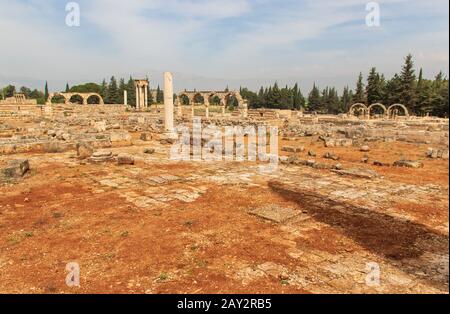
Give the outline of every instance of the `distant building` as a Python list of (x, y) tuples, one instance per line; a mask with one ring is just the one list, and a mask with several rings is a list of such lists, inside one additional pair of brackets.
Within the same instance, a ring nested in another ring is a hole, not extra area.
[(25, 95), (21, 93), (16, 93), (18, 94), (14, 94), (14, 96), (6, 98), (5, 100), (0, 100), (0, 105), (11, 104), (15, 104), (15, 105), (19, 104), (32, 105), (37, 105), (37, 100), (35, 99), (27, 99)]

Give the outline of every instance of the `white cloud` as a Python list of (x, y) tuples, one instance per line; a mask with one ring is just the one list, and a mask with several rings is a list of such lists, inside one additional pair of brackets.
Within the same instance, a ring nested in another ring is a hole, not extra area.
[[(341, 86), (351, 82), (355, 74), (373, 65), (388, 73), (397, 71), (404, 55), (410, 52), (416, 55), (417, 63), (432, 74), (438, 69), (448, 70), (448, 29), (422, 30), (418, 27), (392, 40), (389, 36), (395, 29), (384, 27), (374, 32), (363, 30), (366, 0), (306, 0), (302, 1), (240, 0), (90, 0), (81, 0), (81, 29), (66, 27), (64, 23), (64, 5), (55, 6), (55, 1), (0, 1), (0, 29), (2, 50), (0, 61), (0, 84), (9, 78), (28, 78), (32, 80), (52, 80), (62, 87), (66, 81), (100, 80), (103, 76), (136, 74), (140, 76), (170, 70), (179, 74), (178, 89), (193, 82), (210, 86), (205, 77), (215, 78), (222, 84), (227, 81), (250, 86), (255, 82), (278, 80), (300, 80), (309, 84), (313, 81), (325, 82)], [(446, 0), (421, 1), (417, 0), (379, 0), (382, 7), (382, 20), (405, 20), (413, 26), (412, 17), (421, 14), (427, 16), (441, 15), (449, 7)], [(366, 31), (368, 36), (376, 35), (380, 42), (368, 43), (362, 38), (354, 38), (355, 34), (363, 35)], [(238, 21), (240, 28), (220, 27), (216, 23), (233, 23)], [(347, 25), (333, 37), (329, 34), (342, 25)], [(329, 45), (319, 42), (325, 38), (335, 42)], [(258, 15), (262, 7), (270, 11)]]

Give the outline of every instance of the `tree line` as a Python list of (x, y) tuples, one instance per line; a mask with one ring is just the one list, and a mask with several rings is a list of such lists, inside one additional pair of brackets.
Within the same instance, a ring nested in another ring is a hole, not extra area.
[(250, 91), (246, 88), (240, 88), (241, 94), (248, 102), (250, 108), (265, 108), (303, 110), (314, 112), (336, 114), (348, 112), (351, 105), (355, 103), (363, 103), (367, 105), (381, 103), (387, 106), (399, 103), (405, 105), (411, 113), (420, 116), (428, 114), (448, 117), (449, 109), (448, 80), (441, 71), (432, 80), (423, 78), (423, 69), (419, 70), (418, 77), (416, 74), (412, 55), (407, 55), (400, 73), (387, 80), (384, 75), (379, 73), (375, 67), (371, 68), (365, 81), (362, 72), (358, 77), (355, 89), (346, 86), (340, 95), (335, 87), (327, 87), (320, 89), (315, 83), (305, 98), (296, 83), (293, 87), (279, 88), (277, 83), (270, 87), (261, 87), (258, 93)]
[[(346, 86), (340, 94), (335, 87), (320, 88), (315, 83), (310, 91), (305, 97), (297, 83), (292, 87), (285, 86), (281, 88), (277, 83), (269, 87), (261, 87), (257, 93), (244, 87), (239, 88), (241, 95), (248, 103), (249, 107), (254, 109), (261, 108), (299, 110), (321, 113), (337, 114), (347, 112), (353, 103), (363, 103), (368, 105), (376, 103), (381, 103), (387, 106), (398, 103), (405, 105), (411, 113), (420, 116), (428, 114), (448, 117), (449, 111), (448, 78), (444, 76), (442, 72), (438, 73), (433, 79), (425, 79), (421, 68), (417, 76), (412, 55), (408, 54), (405, 59), (400, 73), (395, 74), (392, 78), (388, 79), (375, 68), (371, 68), (366, 80), (361, 72), (359, 75), (354, 89)], [(88, 83), (71, 87), (67, 84), (64, 92), (99, 93), (107, 104), (124, 104), (124, 91), (127, 90), (127, 103), (135, 107), (135, 88), (134, 81), (131, 75), (127, 82), (124, 78), (116, 79), (113, 75), (108, 82), (104, 79), (101, 84), (93, 83)], [(36, 89), (32, 90), (26, 87), (22, 87), (17, 91), (24, 94), (29, 98), (36, 99), (40, 105), (46, 102), (49, 94), (47, 82), (42, 93)], [(148, 105), (163, 103), (164, 95), (159, 85), (154, 96), (148, 88)], [(13, 96), (16, 92), (16, 87), (9, 85), (0, 90), (0, 99)], [(237, 100), (233, 97), (228, 100), (229, 107), (237, 107)], [(219, 101), (213, 99), (210, 103), (214, 104)], [(55, 96), (55, 102), (62, 101)]]

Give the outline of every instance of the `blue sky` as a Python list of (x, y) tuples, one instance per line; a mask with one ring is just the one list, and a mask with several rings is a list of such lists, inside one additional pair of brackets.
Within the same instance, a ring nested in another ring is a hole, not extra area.
[(354, 86), (358, 72), (367, 73), (372, 65), (389, 76), (399, 71), (405, 54), (413, 53), (417, 68), (423, 67), (426, 76), (431, 77), (441, 70), (448, 74), (449, 33), (448, 0), (378, 0), (381, 10), (381, 27), (369, 28), (365, 23), (367, 1), (355, 0), (101, 0), (78, 0), (81, 10), (81, 27), (68, 27), (65, 23), (67, 1), (55, 0), (0, 0), (0, 85), (11, 83), (41, 88), (47, 79), (51, 90), (63, 89), (67, 80), (71, 85), (87, 81), (100, 81), (113, 75), (143, 77), (148, 75), (153, 86), (161, 84), (163, 71), (173, 71), (176, 91), (186, 88), (208, 89), (237, 88), (241, 85), (254, 89), (277, 81), (283, 85), (298, 82), (305, 94), (316, 81), (319, 85)]

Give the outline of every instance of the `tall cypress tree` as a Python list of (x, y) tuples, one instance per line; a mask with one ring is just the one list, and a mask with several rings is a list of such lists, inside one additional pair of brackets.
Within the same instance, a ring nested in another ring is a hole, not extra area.
[(127, 100), (128, 105), (135, 107), (136, 105), (136, 90), (134, 81), (131, 75), (126, 85), (128, 102)]
[(370, 72), (367, 81), (366, 91), (367, 95), (367, 102), (369, 105), (375, 103), (382, 102), (384, 97), (384, 78), (379, 75), (381, 74), (377, 73), (377, 72), (375, 67), (373, 67)]
[(70, 90), (69, 84), (67, 82), (66, 85), (65, 91), (67, 94)]
[(162, 90), (161, 90), (159, 85), (158, 85), (156, 93), (156, 99), (157, 97), (156, 101), (159, 105), (160, 104), (164, 102), (164, 94)]
[(415, 90), (416, 77), (415, 75), (413, 59), (410, 53), (405, 59), (405, 63), (402, 69), (400, 77), (401, 81), (400, 94), (400, 99), (403, 104), (409, 109), (413, 109), (415, 106), (416, 97)]
[(354, 101), (358, 103), (366, 103), (366, 97), (364, 88), (363, 77), (362, 73), (360, 73), (358, 78), (355, 95), (354, 96)]
[(320, 92), (315, 83), (314, 82), (311, 92), (309, 93), (308, 100), (308, 104), (307, 106), (309, 111), (314, 111), (318, 110), (321, 104), (321, 99)]
[(107, 93), (107, 91), (108, 87), (105, 79), (103, 79), (103, 80), (100, 87), (100, 94), (105, 101), (106, 101)]
[(109, 83), (107, 92), (106, 103), (111, 104), (118, 104), (120, 101), (119, 94), (119, 90), (117, 84), (117, 82), (114, 76), (112, 76)]
[(347, 86), (346, 86), (343, 91), (343, 94), (341, 98), (339, 111), (342, 113), (344, 112), (348, 112), (348, 111), (350, 107), (353, 103), (353, 94), (349, 87)]
[(49, 96), (48, 83), (46, 80), (44, 91), (44, 96), (45, 100), (47, 100)]

